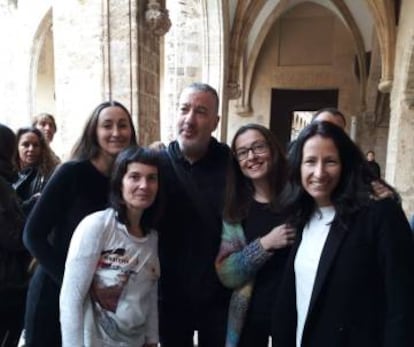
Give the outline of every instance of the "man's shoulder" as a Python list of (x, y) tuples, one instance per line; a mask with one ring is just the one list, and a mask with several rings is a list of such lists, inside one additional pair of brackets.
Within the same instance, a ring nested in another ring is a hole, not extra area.
[(211, 140), (211, 147), (212, 147), (216, 150), (226, 152), (224, 153), (228, 153), (230, 152), (230, 148), (227, 144), (223, 142), (219, 142), (216, 138), (212, 137)]
[(214, 160), (220, 159), (225, 161), (229, 158), (231, 151), (229, 147), (226, 143), (223, 143), (218, 141), (214, 138), (212, 138), (209, 148), (209, 154), (213, 159)]

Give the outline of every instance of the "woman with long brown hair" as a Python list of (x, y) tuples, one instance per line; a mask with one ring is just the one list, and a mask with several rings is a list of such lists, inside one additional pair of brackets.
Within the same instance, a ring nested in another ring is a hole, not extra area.
[(107, 207), (109, 188), (109, 178), (112, 166), (119, 152), (130, 145), (136, 144), (135, 132), (129, 111), (120, 103), (113, 101), (106, 101), (97, 106), (89, 118), (79, 140), (74, 148), (71, 161), (62, 164), (50, 180), (35, 207), (27, 222), (23, 236), (25, 244), (31, 253), (39, 262), (30, 284), (27, 302), (25, 322), (26, 336), (26, 346), (61, 346), (59, 319), (59, 294), (63, 276), (65, 259), (73, 231), (82, 219), (89, 214)]
[(289, 250), (288, 246), (294, 241), (295, 231), (283, 222), (278, 199), (279, 194), (285, 184), (287, 167), (286, 159), (276, 139), (269, 129), (257, 124), (248, 124), (240, 128), (234, 136), (231, 147), (233, 153), (227, 174), (222, 241), (216, 263), (217, 272), (224, 286), (234, 289), (230, 304), (227, 330), (226, 347), (267, 347), (270, 334), (271, 308), (282, 274)]
[(17, 134), (17, 150), (15, 156), (15, 161), (18, 172), (18, 180), (13, 184), (16, 191), (22, 201), (22, 207), (26, 214), (28, 215), (38, 198), (58, 163), (58, 161), (47, 143), (43, 134), (39, 129), (33, 127), (19, 128)]

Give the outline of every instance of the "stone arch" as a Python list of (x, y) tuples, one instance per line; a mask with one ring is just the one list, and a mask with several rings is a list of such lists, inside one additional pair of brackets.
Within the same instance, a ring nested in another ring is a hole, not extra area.
[(382, 65), (381, 80), (378, 88), (383, 92), (390, 92), (393, 80), (393, 72), (395, 60), (396, 29), (395, 16), (395, 6), (392, 0), (366, 0), (375, 19), (375, 23), (380, 50)]
[(245, 51), (249, 35), (256, 18), (266, 3), (262, 0), (256, 0), (258, 1), (253, 1), (248, 4), (242, 1), (237, 3), (233, 25), (229, 42), (229, 56), (228, 71), (229, 69), (227, 86), (229, 99), (237, 99), (241, 97), (244, 101), (244, 95), (245, 83), (244, 79), (245, 75)]
[[(51, 109), (44, 110), (44, 106), (42, 110), (38, 110), (39, 82), (39, 71), (47, 67), (41, 65), (46, 62), (40, 60), (47, 54), (53, 56), (53, 36), (52, 32), (53, 28), (53, 17), (52, 8), (49, 8), (40, 22), (33, 38), (33, 42), (31, 50), (30, 60), (29, 75), (29, 111), (32, 116), (35, 112), (43, 111), (54, 112), (54, 80), (52, 80), (53, 84), (53, 102), (52, 100), (49, 106)], [(52, 47), (46, 47), (46, 43), (50, 44), (52, 41)], [(54, 74), (54, 67), (52, 67), (53, 71)]]
[[(252, 80), (254, 75), (254, 71), (261, 48), (269, 31), (275, 22), (286, 12), (292, 10), (293, 7), (287, 9), (280, 1), (266, 19), (260, 30), (260, 31), (249, 55), (246, 60), (244, 71), (241, 71), (242, 74), (243, 86), (237, 109), (238, 114), (242, 116), (249, 116), (252, 112), (250, 104)], [(366, 102), (367, 68), (365, 57), (365, 50), (362, 36), (348, 8), (344, 4), (340, 3), (338, 4), (342, 5), (337, 8), (345, 25), (348, 27), (355, 43), (357, 55), (357, 60), (360, 73), (360, 98), (361, 112), (365, 109)], [(322, 5), (317, 2), (313, 2), (316, 4), (324, 7), (331, 11), (332, 11), (332, 8)], [(339, 14), (333, 11), (332, 12), (337, 16)], [(295, 5), (299, 6), (300, 4)]]

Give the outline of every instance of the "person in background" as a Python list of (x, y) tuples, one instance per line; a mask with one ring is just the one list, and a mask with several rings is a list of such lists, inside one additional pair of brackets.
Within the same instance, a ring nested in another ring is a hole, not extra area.
[(366, 168), (364, 155), (342, 129), (328, 122), (313, 122), (301, 132), (289, 157), (290, 167), (287, 186), (282, 195), (282, 202), (286, 208), (287, 222), (297, 228), (298, 236), (287, 264), (287, 270), (275, 309), (273, 329), (273, 338), (278, 347), (296, 346), (301, 347), (339, 346), (365, 347), (392, 346), (406, 347), (414, 346), (414, 295), (414, 244), (407, 220), (399, 204), (389, 198), (375, 200), (371, 198), (371, 187), (365, 176), (372, 174)]
[(47, 143), (50, 144), (53, 140), (54, 136), (57, 131), (57, 126), (54, 118), (51, 114), (45, 113), (41, 113), (34, 117), (34, 118), (32, 122), (32, 126), (40, 130), (41, 130), (45, 137)]
[(29, 214), (40, 195), (47, 182), (51, 176), (58, 163), (46, 142), (42, 132), (36, 128), (30, 127), (17, 129), (17, 149), (15, 158), (15, 162), (18, 170), (18, 178), (13, 186), (22, 201), (22, 207), (27, 216)]
[(219, 121), (218, 111), (219, 103), (217, 92), (211, 86), (201, 83), (193, 83), (182, 91), (179, 101), (177, 123), (177, 140), (170, 143), (166, 151), (161, 151), (163, 162), (161, 173), (165, 189), (166, 206), (159, 230), (159, 254), (161, 266), (160, 291), (160, 338), (162, 347), (192, 347), (194, 331), (198, 330), (198, 347), (224, 347), (228, 304), (231, 292), (223, 287), (216, 274), (214, 263), (220, 243), (223, 201), (226, 168), (230, 152), (228, 146), (220, 143), (211, 136)]
[(27, 269), (30, 259), (28, 252), (25, 249), (22, 242), (22, 234), (25, 218), (16, 194), (12, 187), (12, 182), (15, 182), (16, 174), (13, 164), (13, 160), (16, 149), (16, 137), (12, 130), (3, 124), (0, 124), (0, 298), (0, 345), (4, 347), (16, 347), (23, 325), (25, 301), (28, 282), (29, 277)]
[(115, 101), (106, 101), (96, 107), (87, 121), (84, 129), (72, 152), (72, 160), (61, 165), (49, 181), (33, 210), (26, 224), (23, 236), (24, 243), (33, 256), (37, 259), (38, 265), (29, 285), (25, 318), (25, 330), (26, 346), (46, 346), (50, 347), (61, 346), (61, 340), (59, 320), (59, 296), (64, 270), (66, 255), (73, 232), (81, 220), (87, 215), (106, 208), (108, 204), (109, 184), (109, 177), (113, 164), (118, 153), (127, 147), (136, 144), (136, 135), (129, 111), (121, 104)]
[(312, 118), (312, 122), (317, 121), (326, 121), (336, 125), (345, 131), (346, 125), (346, 118), (345, 116), (342, 112), (337, 109), (333, 107), (325, 107), (327, 108), (322, 108), (316, 111), (313, 116)]
[(231, 148), (233, 155), (227, 172), (222, 239), (220, 249), (216, 261), (216, 267), (220, 279), (225, 286), (234, 290), (230, 304), (226, 347), (269, 347), (268, 341), (271, 334), (271, 308), (281, 280), (291, 245), (294, 241), (295, 233), (293, 229), (284, 224), (279, 205), (278, 195), (286, 183), (287, 162), (279, 144), (269, 129), (257, 124), (248, 124), (238, 129), (232, 141)]
[(96, 346), (156, 347), (158, 342), (158, 332), (157, 283), (160, 273), (157, 251), (158, 245), (158, 236), (154, 229), (160, 206), (159, 191), (159, 162), (158, 153), (148, 149), (131, 146), (119, 154), (114, 165), (111, 182), (110, 197), (110, 207), (105, 210), (93, 213), (82, 220), (74, 232), (68, 253), (60, 297), (60, 316), (63, 347), (81, 346), (90, 347)]
[[(52, 114), (45, 113), (41, 113), (34, 117), (34, 118), (32, 122), (32, 126), (42, 131), (43, 134), (48, 145), (50, 146), (50, 144), (53, 140), (54, 136), (57, 131), (57, 127), (55, 119)], [(52, 150), (52, 154), (56, 157), (55, 158), (60, 164), (60, 159)]]
[(366, 156), (368, 167), (371, 171), (374, 177), (379, 178), (381, 177), (381, 172), (379, 164), (375, 161), (375, 152), (371, 150), (369, 150), (366, 154)]

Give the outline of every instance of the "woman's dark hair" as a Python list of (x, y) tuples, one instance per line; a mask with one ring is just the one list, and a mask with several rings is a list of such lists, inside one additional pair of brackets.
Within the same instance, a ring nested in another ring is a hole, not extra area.
[(245, 176), (240, 169), (240, 165), (235, 155), (236, 149), (235, 145), (238, 137), (249, 130), (253, 130), (259, 132), (264, 138), (269, 148), (271, 157), (271, 165), (267, 177), (271, 194), (270, 201), (270, 207), (272, 211), (277, 211), (279, 207), (278, 200), (278, 196), (284, 186), (286, 181), (287, 165), (287, 161), (279, 143), (274, 135), (270, 130), (263, 126), (258, 124), (248, 124), (239, 128), (233, 138), (231, 145), (231, 149), (233, 154), (229, 160), (227, 171), (224, 210), (223, 214), (225, 220), (231, 223), (241, 222), (247, 216), (254, 192), (254, 187), (250, 178)]
[(14, 162), (16, 157), (16, 146), (17, 142), (15, 133), (7, 126), (0, 123), (0, 176), (5, 178), (9, 183), (14, 183), (17, 178), (16, 166)]
[(100, 151), (100, 147), (98, 143), (97, 136), (97, 128), (99, 116), (101, 112), (105, 109), (109, 107), (119, 107), (127, 114), (131, 129), (131, 140), (130, 145), (133, 145), (137, 143), (135, 129), (132, 120), (131, 116), (127, 108), (120, 103), (116, 101), (105, 101), (97, 106), (93, 111), (86, 123), (83, 131), (80, 137), (75, 145), (72, 150), (71, 154), (71, 158), (77, 160), (81, 160), (94, 159), (98, 155)]
[(299, 135), (294, 145), (289, 152), (289, 164), (288, 183), (281, 196), (283, 205), (288, 216), (289, 223), (296, 227), (303, 227), (307, 222), (316, 208), (316, 203), (303, 187), (301, 181), (301, 168), (304, 144), (311, 138), (315, 136), (319, 136), (332, 140), (338, 152), (341, 164), (341, 173), (339, 181), (331, 196), (331, 200), (336, 211), (336, 218), (343, 226), (348, 217), (368, 204), (371, 191), (370, 183), (374, 177), (367, 171), (365, 163), (365, 157), (358, 147), (341, 128), (328, 122), (323, 121), (312, 123), (303, 129)]
[(148, 234), (149, 230), (156, 227), (160, 217), (162, 201), (161, 195), (160, 168), (160, 159), (158, 151), (133, 145), (120, 152), (115, 161), (112, 172), (110, 188), (110, 194), (109, 199), (111, 207), (117, 212), (117, 217), (120, 222), (128, 226), (129, 222), (127, 216), (127, 209), (122, 196), (122, 182), (130, 163), (140, 163), (156, 167), (158, 171), (158, 190), (157, 195), (152, 205), (145, 210), (141, 219), (141, 226), (145, 234)]
[[(30, 133), (34, 134), (38, 137), (41, 151), (39, 161), (36, 165), (39, 171), (43, 176), (47, 177), (52, 174), (55, 168), (59, 163), (49, 146), (44, 137), (43, 133), (38, 129), (34, 127), (26, 127), (18, 129), (16, 136), (16, 145), (18, 149), (21, 137), (25, 134)], [(19, 150), (15, 151), (15, 164), (19, 172), (22, 168), (20, 164)]]

